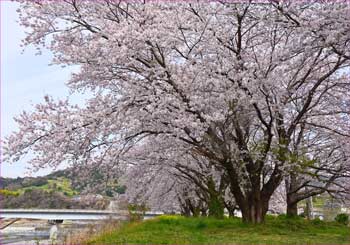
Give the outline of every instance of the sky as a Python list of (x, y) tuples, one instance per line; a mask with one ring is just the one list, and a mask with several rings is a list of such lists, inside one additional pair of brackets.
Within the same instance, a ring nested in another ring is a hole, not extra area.
[[(69, 95), (69, 91), (64, 83), (69, 79), (72, 69), (70, 68), (63, 68), (59, 66), (50, 66), (52, 55), (49, 50), (44, 50), (42, 56), (35, 55), (36, 51), (34, 47), (26, 47), (22, 53), (24, 48), (20, 47), (21, 41), (25, 36), (25, 29), (18, 24), (18, 15), (16, 11), (19, 4), (11, 1), (0, 1), (1, 7), (1, 137), (4, 138), (12, 132), (18, 129), (13, 117), (19, 114), (24, 110), (28, 111), (32, 110), (34, 104), (44, 101), (43, 97), (48, 94), (56, 98), (64, 98)], [(32, 176), (43, 175), (53, 171), (49, 169), (45, 169), (35, 173), (28, 172), (28, 166), (27, 161), (30, 156), (22, 159), (17, 163), (11, 164), (4, 162), (1, 163), (1, 171), (0, 175), (3, 177), (14, 177), (31, 175)], [(79, 104), (83, 101), (82, 97), (77, 96), (73, 102)]]

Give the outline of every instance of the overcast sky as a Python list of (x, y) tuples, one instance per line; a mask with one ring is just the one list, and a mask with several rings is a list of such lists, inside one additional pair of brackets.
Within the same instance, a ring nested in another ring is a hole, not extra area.
[[(58, 66), (49, 66), (51, 59), (51, 54), (48, 50), (39, 56), (35, 56), (35, 49), (32, 47), (27, 47), (22, 54), (21, 40), (25, 35), (24, 28), (17, 23), (18, 17), (16, 10), (19, 4), (9, 1), (0, 1), (1, 7), (1, 136), (2, 138), (18, 128), (13, 119), (14, 116), (25, 110), (27, 111), (32, 109), (33, 104), (43, 101), (43, 97), (47, 94), (51, 95), (55, 98), (65, 98), (69, 94), (64, 82), (69, 79), (70, 73), (70, 68), (63, 69)], [(26, 158), (15, 164), (2, 163), (1, 168), (1, 176), (6, 177), (14, 177), (28, 175)], [(52, 171), (47, 169), (33, 175), (41, 175)], [(75, 102), (80, 102), (81, 98), (75, 99)]]

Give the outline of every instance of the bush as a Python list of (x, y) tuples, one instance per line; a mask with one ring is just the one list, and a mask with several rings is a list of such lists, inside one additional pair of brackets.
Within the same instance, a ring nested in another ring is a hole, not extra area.
[(318, 218), (316, 218), (312, 220), (311, 219), (312, 224), (317, 225), (323, 224), (324, 223), (321, 219), (317, 217)]
[(340, 213), (342, 214), (338, 214), (335, 218), (335, 221), (341, 224), (348, 225), (349, 223), (349, 215), (345, 213)]
[(279, 214), (277, 217), (278, 220), (284, 220), (288, 221), (293, 220), (303, 220), (303, 217), (299, 215), (292, 215), (292, 216), (285, 214)]
[(219, 197), (215, 196), (216, 197), (212, 197), (209, 202), (209, 215), (210, 217), (214, 217), (219, 219), (223, 219), (224, 217), (224, 206), (222, 202)]
[(22, 182), (22, 186), (25, 187), (26, 187), (37, 186), (35, 187), (46, 185), (44, 184), (48, 184), (48, 183), (47, 179), (46, 179), (42, 177), (33, 178), (29, 177), (30, 178), (24, 178)]
[(304, 218), (306, 218), (306, 214), (303, 212), (301, 213), (297, 216)]
[(0, 195), (2, 195), (6, 197), (9, 196), (18, 196), (19, 194), (18, 192), (14, 191), (12, 191), (4, 189), (0, 189)]
[(148, 209), (145, 204), (137, 205), (139, 204), (129, 204), (128, 207), (129, 217), (130, 221), (135, 221), (142, 220), (145, 214), (145, 213)]

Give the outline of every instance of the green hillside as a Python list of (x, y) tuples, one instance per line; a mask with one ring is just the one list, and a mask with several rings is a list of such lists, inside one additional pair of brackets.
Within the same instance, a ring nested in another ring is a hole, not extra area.
[(4, 208), (84, 208), (85, 204), (74, 201), (72, 197), (79, 194), (79, 191), (74, 188), (70, 179), (64, 176), (70, 176), (64, 171), (60, 170), (45, 176), (33, 177), (3, 178), (0, 179), (1, 186), (0, 187), (0, 194), (2, 198), (1, 207)]
[(79, 194), (79, 191), (72, 187), (72, 183), (70, 179), (64, 176), (68, 176), (67, 171), (63, 170), (59, 170), (45, 176), (33, 177), (4, 178), (0, 178), (0, 189), (15, 192), (19, 194), (23, 194), (27, 191), (34, 190), (40, 190), (50, 192), (58, 192), (70, 197)]
[(62, 193), (66, 196), (70, 197), (79, 194), (79, 192), (73, 189), (71, 185), (71, 181), (67, 178), (63, 177), (59, 177), (55, 179), (48, 179), (46, 184), (41, 185), (37, 186), (30, 186), (17, 189), (16, 191), (22, 194), (27, 191), (30, 190), (36, 189), (43, 190), (49, 192), (58, 192)]

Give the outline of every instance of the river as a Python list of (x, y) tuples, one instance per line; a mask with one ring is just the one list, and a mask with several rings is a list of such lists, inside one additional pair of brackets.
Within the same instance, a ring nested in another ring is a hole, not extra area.
[[(50, 240), (50, 230), (53, 225), (43, 220), (20, 220), (15, 223), (11, 225), (0, 231), (0, 244), (6, 244), (10, 245), (21, 244), (31, 245), (44, 244), (52, 244), (53, 240)], [(83, 232), (89, 232), (90, 234), (96, 231), (101, 223), (101, 221), (91, 221), (86, 220), (82, 221), (65, 221), (61, 224), (58, 225), (57, 239), (56, 244), (66, 244), (69, 239), (73, 236)]]

